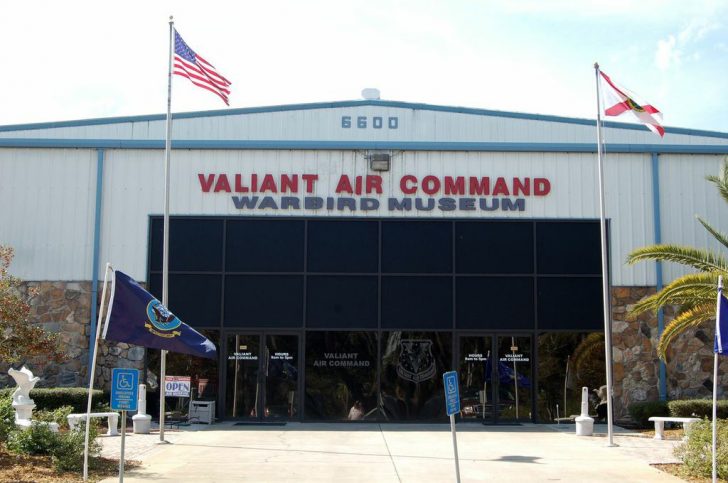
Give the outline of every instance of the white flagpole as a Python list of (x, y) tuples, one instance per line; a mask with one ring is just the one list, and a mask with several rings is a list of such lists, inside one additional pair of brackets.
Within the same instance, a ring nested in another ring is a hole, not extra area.
[(601, 119), (600, 71), (598, 63), (594, 63), (596, 78), (597, 100), (597, 147), (600, 214), (602, 274), (603, 290), (603, 308), (605, 343), (605, 364), (607, 392), (607, 408), (608, 446), (616, 446), (613, 440), (613, 406), (612, 357), (611, 320), (610, 311), (610, 302), (608, 270), (607, 240), (605, 210), (603, 165)]
[[(718, 352), (714, 352), (713, 394), (712, 409), (712, 481), (715, 483), (717, 480), (717, 397), (718, 375)], [(718, 292), (716, 312), (716, 336), (718, 338), (720, 321), (720, 311), (722, 292), (722, 274), (718, 279)], [(720, 341), (722, 345), (722, 333)]]
[(88, 448), (89, 444), (90, 416), (92, 401), (92, 392), (94, 383), (96, 364), (98, 345), (101, 330), (101, 321), (104, 315), (108, 280), (108, 274), (112, 269), (110, 263), (106, 263), (100, 309), (98, 313), (98, 317), (95, 338), (92, 355), (92, 362), (89, 383), (89, 388), (87, 400), (87, 408), (85, 428), (84, 462), (83, 471), (83, 481), (88, 481)]
[[(170, 162), (171, 140), (171, 128), (172, 124), (171, 113), (172, 78), (172, 55), (174, 43), (174, 24), (173, 17), (170, 15), (169, 26), (169, 34), (170, 38), (169, 47), (168, 74), (168, 92), (166, 126), (165, 155), (164, 211), (163, 234), (163, 261), (162, 284), (162, 304), (168, 308), (168, 279), (169, 253), (169, 212), (170, 184)], [(164, 438), (165, 400), (166, 350), (161, 350), (160, 375), (159, 383), (160, 391), (160, 403), (159, 426), (160, 443), (166, 442)]]

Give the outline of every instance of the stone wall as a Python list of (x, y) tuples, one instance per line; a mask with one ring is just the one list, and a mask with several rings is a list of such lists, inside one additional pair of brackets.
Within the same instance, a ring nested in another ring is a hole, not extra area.
[[(29, 287), (38, 288), (38, 294), (30, 300), (31, 310), (31, 322), (37, 323), (46, 330), (58, 334), (62, 350), (66, 356), (66, 360), (60, 364), (49, 363), (41, 357), (33, 358), (23, 361), (41, 379), (36, 387), (81, 387), (87, 385), (88, 363), (91, 308), (91, 282), (25, 282), (22, 287), (23, 296), (27, 296)], [(109, 388), (111, 367), (130, 367), (142, 369), (144, 349), (139, 347), (130, 348), (128, 344), (100, 341), (95, 388)], [(0, 386), (15, 385), (7, 373), (9, 366), (0, 363)]]
[[(655, 293), (655, 287), (612, 287), (612, 317), (615, 418), (626, 418), (628, 405), (633, 402), (659, 399), (659, 361), (656, 350), (658, 338), (658, 326), (657, 315), (650, 313), (641, 314), (636, 320), (627, 320), (627, 313), (635, 303), (647, 295)], [(709, 324), (702, 328), (687, 331), (674, 341), (668, 352), (668, 361), (666, 365), (667, 396), (669, 400), (687, 398), (706, 398), (712, 396), (713, 346), (713, 331)], [(728, 360), (721, 358), (719, 369), (719, 398), (724, 394), (723, 388), (728, 384)], [(673, 315), (673, 310), (667, 309), (663, 321), (667, 326)]]

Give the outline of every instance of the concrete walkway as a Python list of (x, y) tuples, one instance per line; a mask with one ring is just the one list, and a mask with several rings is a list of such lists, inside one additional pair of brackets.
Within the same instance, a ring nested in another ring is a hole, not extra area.
[[(285, 426), (235, 426), (230, 422), (211, 426), (195, 425), (189, 430), (165, 432), (171, 444), (159, 445), (159, 435), (127, 435), (127, 459), (142, 460), (142, 466), (126, 473), (125, 481), (226, 482), (455, 482), (455, 469), (451, 434), (448, 425), (360, 424), (333, 424), (291, 423)], [(462, 482), (496, 481), (501, 482), (546, 481), (633, 482), (667, 482), (680, 480), (651, 467), (650, 463), (676, 462), (671, 453), (676, 441), (659, 441), (622, 432), (615, 435), (616, 448), (607, 448), (605, 435), (575, 437), (572, 425), (487, 426), (459, 424), (457, 436)], [(120, 437), (102, 438), (104, 456), (118, 457)], [(104, 482), (118, 481), (113, 477)]]

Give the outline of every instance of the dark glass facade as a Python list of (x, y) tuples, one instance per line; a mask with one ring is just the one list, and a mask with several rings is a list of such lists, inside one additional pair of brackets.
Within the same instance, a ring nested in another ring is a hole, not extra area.
[[(560, 363), (544, 364), (550, 358), (548, 339), (603, 330), (599, 225), (597, 221), (503, 220), (410, 220), (172, 217), (170, 225), (169, 306), (182, 320), (196, 328), (212, 331), (219, 348), (215, 393), (220, 417), (236, 418), (344, 421), (421, 421), (445, 419), (442, 373), (452, 369), (460, 372), (463, 418), (488, 422), (555, 419), (555, 383)], [(161, 295), (162, 218), (150, 218), (149, 287), (154, 294)], [(579, 343), (562, 344), (569, 358)]]

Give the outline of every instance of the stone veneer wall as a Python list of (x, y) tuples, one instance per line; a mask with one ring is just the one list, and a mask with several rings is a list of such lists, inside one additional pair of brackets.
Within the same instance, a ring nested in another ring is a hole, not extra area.
[[(87, 385), (89, 348), (88, 343), (90, 331), (89, 321), (91, 316), (91, 282), (44, 282), (25, 282), (22, 288), (23, 296), (27, 295), (28, 288), (35, 287), (40, 291), (31, 301), (31, 322), (38, 323), (49, 332), (58, 333), (62, 349), (66, 356), (66, 360), (60, 364), (49, 363), (41, 357), (33, 358), (23, 361), (37, 376), (42, 377), (36, 387), (82, 387)], [(129, 344), (100, 341), (95, 388), (109, 388), (111, 367), (131, 367), (141, 369), (143, 364), (144, 349), (140, 347), (130, 348)], [(14, 382), (7, 374), (8, 364), (0, 364), (0, 386), (13, 386)]]
[[(659, 399), (659, 361), (656, 350), (658, 337), (657, 316), (651, 313), (642, 314), (635, 320), (627, 320), (627, 314), (635, 302), (656, 291), (654, 287), (612, 287), (612, 317), (615, 418), (624, 418), (628, 416), (627, 406), (633, 402)], [(669, 350), (666, 371), (668, 399), (705, 398), (712, 396), (713, 346), (713, 331), (709, 326), (687, 331), (674, 341)], [(725, 395), (723, 388), (728, 384), (728, 362), (722, 358), (719, 368), (719, 398)], [(665, 326), (672, 319), (673, 311), (668, 309), (665, 313)]]

